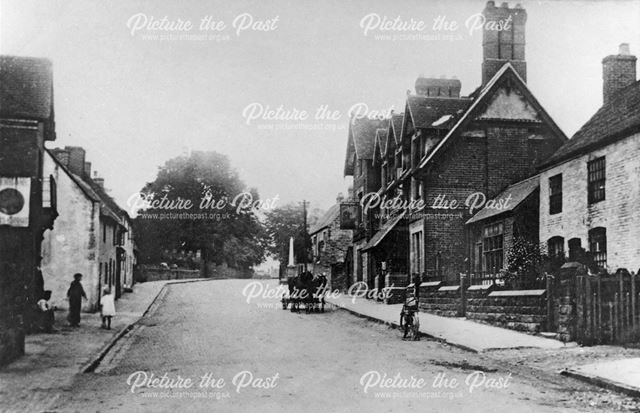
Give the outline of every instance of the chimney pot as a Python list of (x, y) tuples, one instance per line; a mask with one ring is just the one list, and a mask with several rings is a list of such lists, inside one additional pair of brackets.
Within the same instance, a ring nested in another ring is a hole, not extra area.
[(630, 54), (629, 43), (623, 43), (619, 45), (618, 55), (609, 55), (602, 60), (603, 70), (603, 103), (606, 105), (613, 99), (618, 91), (630, 85), (636, 81), (636, 64), (637, 58)]
[(630, 55), (630, 48), (628, 43), (621, 43), (619, 46), (619, 54), (622, 55)]

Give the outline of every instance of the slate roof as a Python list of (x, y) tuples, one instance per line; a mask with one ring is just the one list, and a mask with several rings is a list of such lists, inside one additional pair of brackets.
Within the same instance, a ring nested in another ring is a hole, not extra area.
[(512, 211), (534, 192), (539, 186), (539, 175), (537, 175), (516, 183), (508, 187), (493, 199), (504, 200), (511, 197), (505, 208), (501, 209), (484, 207), (470, 219), (466, 222), (469, 224), (480, 221), (508, 212)]
[(312, 235), (331, 225), (333, 221), (339, 217), (340, 209), (340, 204), (335, 204), (327, 210), (327, 212), (318, 220), (314, 226), (310, 229), (309, 234)]
[(100, 212), (102, 216), (109, 217), (119, 225), (126, 226), (124, 221), (129, 219), (128, 213), (120, 208), (114, 200), (106, 192), (102, 187), (89, 177), (84, 176), (82, 177), (72, 172), (56, 157), (54, 152), (46, 148), (46, 151), (67, 175), (76, 183), (87, 197), (89, 199), (95, 202), (100, 202)]
[(407, 99), (407, 105), (413, 124), (416, 129), (421, 128), (433, 128), (450, 129), (450, 122), (446, 122), (440, 125), (435, 126), (432, 124), (446, 115), (453, 115), (453, 118), (456, 118), (466, 111), (473, 101), (468, 98), (432, 97), (410, 95)]
[[(473, 119), (473, 114), (480, 109), (483, 102), (491, 96), (493, 91), (500, 83), (503, 78), (510, 75), (515, 82), (514, 86), (520, 87), (525, 97), (539, 113), (543, 121), (547, 123), (558, 136), (566, 141), (566, 136), (544, 109), (530, 91), (524, 81), (510, 63), (506, 62), (501, 68), (484, 87), (477, 89), (473, 94), (473, 99), (469, 99), (466, 107), (463, 112), (444, 123), (448, 131), (446, 135), (427, 156), (420, 164), (420, 168), (425, 167), (445, 146), (449, 145), (454, 136), (463, 128), (466, 123)], [(440, 116), (431, 121), (432, 123), (438, 120)], [(447, 113), (441, 112), (441, 117)]]
[(402, 122), (403, 124), (404, 113), (399, 114), (392, 114), (390, 125), (390, 132), (392, 132), (396, 145), (399, 144), (401, 137), (400, 137), (402, 130)]
[(402, 211), (400, 214), (384, 223), (382, 228), (372, 236), (368, 243), (364, 246), (362, 250), (364, 251), (375, 248), (391, 231), (398, 223), (402, 220), (406, 213), (406, 211)]
[(374, 146), (377, 129), (388, 127), (388, 119), (381, 120), (365, 118), (353, 118), (350, 122), (344, 173), (345, 176), (353, 173), (353, 166), (352, 157), (355, 150), (356, 159), (373, 160)]
[(562, 146), (553, 154), (545, 164), (547, 166), (567, 160), (571, 158), (625, 137), (640, 130), (640, 80), (618, 91), (608, 104), (604, 105)]
[(376, 139), (377, 145), (379, 145), (381, 155), (385, 153), (386, 153), (387, 139), (388, 128), (383, 129), (381, 128), (382, 129), (377, 129), (376, 134)]
[(51, 62), (47, 59), (11, 56), (0, 56), (0, 117), (7, 118), (48, 120), (53, 118), (53, 79)]

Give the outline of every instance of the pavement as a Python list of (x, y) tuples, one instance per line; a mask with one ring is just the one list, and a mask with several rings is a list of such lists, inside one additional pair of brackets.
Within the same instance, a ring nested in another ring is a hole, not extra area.
[(620, 391), (631, 396), (640, 397), (640, 358), (633, 358), (629, 359), (625, 359), (594, 363), (566, 369), (562, 373), (568, 376), (580, 379), (605, 388)]
[(133, 293), (125, 293), (116, 303), (117, 315), (112, 319), (112, 330), (101, 329), (101, 319), (99, 313), (82, 313), (80, 327), (74, 329), (67, 324), (65, 311), (55, 311), (55, 332), (51, 334), (40, 333), (26, 336), (25, 355), (0, 369), (0, 412), (38, 412), (48, 410), (68, 388), (76, 374), (89, 370), (103, 357), (119, 336), (123, 335), (132, 325), (142, 317), (167, 283), (172, 283), (176, 281), (157, 281), (136, 284)]
[[(478, 353), (497, 350), (530, 348), (549, 349), (561, 349), (575, 344), (562, 342), (554, 339), (546, 338), (479, 323), (462, 318), (443, 317), (423, 312), (419, 312), (420, 331), (423, 335), (440, 340), (454, 346)], [(402, 304), (387, 305), (364, 298), (342, 295), (327, 299), (328, 302), (355, 314), (398, 327)]]

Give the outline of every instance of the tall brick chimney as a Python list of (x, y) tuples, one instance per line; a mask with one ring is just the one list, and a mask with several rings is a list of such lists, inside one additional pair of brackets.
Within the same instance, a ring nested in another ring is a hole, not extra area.
[[(488, 1), (483, 13), (486, 20), (483, 30), (483, 52), (482, 75), (482, 84), (485, 85), (505, 63), (510, 62), (520, 76), (526, 81), (525, 42), (525, 28), (527, 17), (526, 11), (519, 3), (511, 9), (505, 1), (500, 7), (496, 7), (494, 1)], [(502, 26), (502, 30), (490, 30), (487, 28), (498, 28)]]
[(71, 172), (79, 176), (83, 176), (85, 169), (85, 151), (82, 147), (70, 146), (65, 146), (65, 150), (68, 154), (68, 167)]
[(87, 178), (91, 178), (91, 162), (85, 162), (84, 167), (84, 176)]
[(622, 43), (619, 47), (619, 51), (617, 55), (609, 55), (602, 60), (603, 68), (603, 101), (605, 105), (614, 97), (617, 91), (635, 82), (636, 80), (636, 57), (630, 54), (629, 43)]
[(453, 97), (460, 98), (461, 81), (455, 78), (447, 79), (443, 77), (438, 79), (436, 78), (426, 78), (421, 76), (416, 79), (415, 86), (416, 93), (417, 95), (433, 97)]
[(98, 172), (96, 171), (94, 171), (94, 175), (93, 180), (97, 185), (103, 189), (104, 189), (104, 178), (98, 176)]
[(55, 148), (51, 150), (51, 151), (57, 160), (66, 167), (68, 167), (69, 161), (69, 153), (65, 150), (61, 148)]

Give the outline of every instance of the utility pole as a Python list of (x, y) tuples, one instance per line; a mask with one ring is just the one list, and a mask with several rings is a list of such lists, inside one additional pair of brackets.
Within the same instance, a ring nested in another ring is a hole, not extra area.
[(303, 237), (303, 260), (304, 270), (306, 273), (307, 269), (307, 253), (308, 249), (307, 240), (308, 237), (307, 232), (307, 219), (306, 200), (303, 200), (303, 224), (304, 228)]

